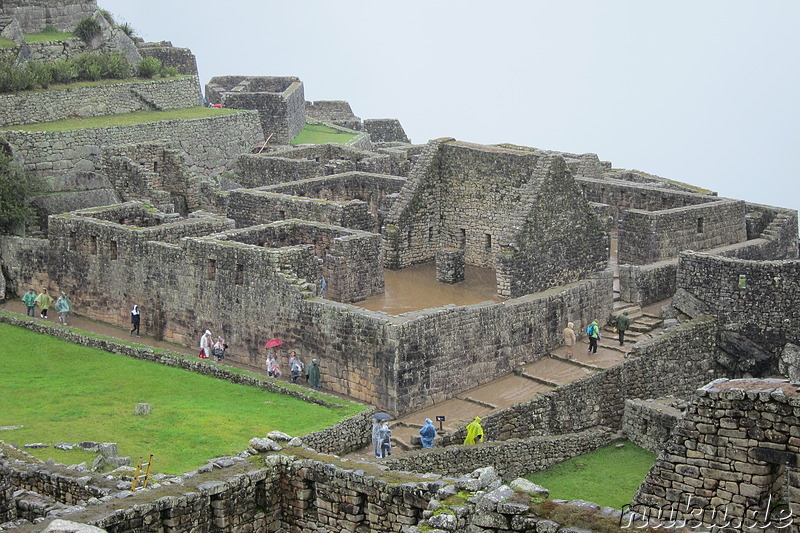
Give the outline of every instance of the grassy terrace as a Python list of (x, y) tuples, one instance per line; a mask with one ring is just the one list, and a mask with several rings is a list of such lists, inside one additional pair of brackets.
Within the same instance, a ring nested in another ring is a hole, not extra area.
[[(53, 32), (43, 32), (28, 34), (24, 36), (27, 43), (32, 43), (32, 44), (45, 42), (58, 41), (65, 41), (75, 36), (72, 32), (67, 32), (55, 31)], [(0, 48), (12, 48), (18, 45), (17, 43), (4, 37), (0, 37)]]
[(304, 144), (315, 144), (334, 143), (345, 144), (356, 136), (355, 134), (346, 133), (336, 129), (320, 124), (305, 124), (303, 129), (299, 135), (291, 141), (291, 145)]
[(568, 460), (544, 471), (525, 476), (530, 480), (549, 489), (551, 499), (582, 499), (618, 509), (631, 501), (636, 491), (655, 461), (656, 455), (627, 441), (624, 447), (618, 448), (612, 444), (588, 454)]
[(226, 115), (241, 112), (237, 109), (211, 108), (202, 107), (197, 107), (164, 111), (139, 111), (123, 114), (61, 120), (52, 122), (34, 124), (2, 127), (0, 131), (7, 130), (38, 132), (51, 132), (115, 126), (126, 126), (170, 120), (177, 120), (203, 118)]
[[(67, 465), (92, 460), (97, 454), (52, 449), (54, 443), (92, 441), (118, 443), (120, 455), (131, 456), (134, 461), (141, 456), (155, 455), (154, 470), (174, 474), (195, 469), (211, 457), (234, 454), (247, 448), (249, 439), (276, 430), (299, 436), (328, 427), (362, 410), (363, 406), (336, 399), (346, 407), (336, 409), (323, 407), (283, 395), (234, 384), (174, 368), (80, 346), (0, 323), (0, 364), (3, 368), (0, 390), (3, 406), (0, 412), (0, 426), (23, 426), (19, 429), (0, 431), (0, 440), (21, 445), (37, 442), (51, 444), (49, 448), (25, 450), (41, 459), (52, 458)], [(152, 413), (146, 417), (134, 416), (134, 407), (141, 402), (151, 403)]]

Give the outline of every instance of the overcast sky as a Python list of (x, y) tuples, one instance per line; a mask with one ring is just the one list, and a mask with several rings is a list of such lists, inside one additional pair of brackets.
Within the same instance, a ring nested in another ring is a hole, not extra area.
[(478, 143), (509, 143), (577, 153), (593, 152), (619, 168), (636, 169), (711, 189), (724, 196), (800, 210), (800, 2), (796, 0), (741, 1), (541, 0), (508, 1), (372, 0), (302, 1), (245, 0), (213, 3), (184, 0), (98, 0), (98, 4), (132, 27), (147, 41), (170, 40), (175, 46), (190, 48), (197, 58), (202, 85), (216, 75), (297, 75), (304, 83), (306, 100), (347, 100), (360, 118), (398, 118), (415, 144), (445, 136)]

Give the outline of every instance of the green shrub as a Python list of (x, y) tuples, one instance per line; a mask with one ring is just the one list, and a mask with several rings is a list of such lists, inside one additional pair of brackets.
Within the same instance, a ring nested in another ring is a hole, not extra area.
[(27, 171), (5, 154), (0, 151), (0, 232), (11, 232), (23, 226), (37, 214), (29, 201), (32, 193), (42, 188), (41, 179)]
[(135, 29), (128, 23), (123, 23), (116, 27), (125, 34), (130, 38), (133, 38), (135, 35)]
[(47, 24), (44, 29), (42, 33), (52, 34), (55, 33), (62, 33), (56, 27), (51, 24)]
[(112, 54), (112, 55), (101, 55), (102, 73), (102, 77), (106, 79), (124, 79), (130, 77), (131, 73), (130, 65), (124, 57)]
[(78, 80), (89, 81), (96, 81), (102, 79), (103, 70), (103, 66), (99, 55), (84, 53), (74, 59), (74, 63), (76, 70)]
[(34, 62), (26, 63), (25, 69), (28, 75), (30, 88), (35, 88), (39, 87), (47, 89), (52, 84), (53, 80), (52, 68), (50, 64), (41, 62)]
[(100, 13), (103, 18), (112, 26), (116, 25), (112, 15), (108, 10), (104, 9), (99, 9)]
[(87, 43), (88, 43), (94, 38), (100, 35), (102, 31), (100, 24), (96, 20), (89, 18), (80, 20), (73, 31), (74, 35)]
[(67, 84), (73, 82), (77, 77), (77, 68), (72, 62), (65, 60), (58, 60), (52, 64), (51, 68), (52, 80), (53, 84)]
[(163, 67), (160, 72), (160, 76), (163, 77), (174, 77), (178, 75), (178, 71), (177, 67), (171, 66), (167, 66), (169, 67)]
[(139, 77), (150, 79), (152, 78), (160, 72), (162, 68), (162, 63), (159, 59), (152, 57), (145, 57), (137, 64), (137, 73)]

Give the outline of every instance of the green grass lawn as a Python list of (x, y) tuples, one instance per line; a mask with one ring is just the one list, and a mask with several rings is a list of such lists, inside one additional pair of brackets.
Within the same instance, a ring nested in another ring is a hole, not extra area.
[(0, 48), (12, 48), (16, 46), (16, 43), (13, 41), (4, 37), (0, 36)]
[(38, 43), (54, 41), (65, 41), (75, 36), (72, 32), (54, 31), (42, 32), (29, 34), (25, 34), (25, 40), (29, 43)]
[[(247, 448), (250, 439), (276, 429), (298, 437), (329, 426), (365, 408), (351, 402), (343, 409), (331, 409), (300, 401), (291, 397), (231, 383), (157, 364), (83, 347), (23, 329), (0, 324), (0, 364), (3, 368), (0, 389), (3, 405), (0, 411), (0, 426), (24, 426), (20, 429), (0, 432), (0, 439), (15, 444), (94, 441), (118, 443), (120, 456), (130, 456), (133, 460), (155, 454), (154, 471), (176, 474), (195, 469), (211, 457), (234, 454)], [(97, 454), (46, 449), (26, 450), (40, 459), (51, 457), (66, 464), (92, 460)], [(146, 417), (134, 416), (134, 407), (141, 402), (151, 403), (152, 413)]]
[(617, 449), (615, 443), (591, 453), (570, 459), (547, 470), (526, 476), (526, 479), (550, 489), (550, 497), (554, 499), (581, 499), (620, 509), (624, 505), (630, 503), (636, 491), (655, 461), (656, 455), (627, 441), (624, 447)]
[(213, 117), (241, 112), (239, 110), (222, 108), (201, 107), (197, 107), (163, 111), (139, 111), (122, 114), (60, 120), (51, 122), (3, 127), (0, 131), (7, 130), (38, 132), (48, 132), (63, 131), (114, 126), (130, 126), (138, 124), (156, 122), (168, 120), (176, 120)]
[(291, 145), (302, 144), (314, 144), (335, 143), (344, 144), (356, 136), (353, 134), (345, 133), (330, 127), (320, 124), (305, 124), (303, 129), (299, 135), (291, 141)]

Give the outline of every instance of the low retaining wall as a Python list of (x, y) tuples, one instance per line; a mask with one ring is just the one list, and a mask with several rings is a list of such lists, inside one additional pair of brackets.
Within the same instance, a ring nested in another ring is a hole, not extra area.
[(263, 135), (257, 113), (253, 111), (242, 111), (215, 117), (180, 120), (168, 120), (124, 126), (118, 126), (51, 132), (34, 132), (10, 130), (0, 132), (0, 136), (10, 144), (15, 155), (23, 157), (25, 168), (48, 175), (61, 172), (102, 170), (101, 153), (109, 146), (164, 140), (170, 142), (171, 146), (185, 154), (187, 164), (213, 170), (231, 165), (237, 156), (263, 142)]
[(78, 117), (82, 118), (126, 113), (142, 110), (166, 110), (188, 108), (202, 105), (199, 90), (199, 83), (196, 76), (177, 78), (129, 82), (89, 87), (80, 87), (43, 91), (35, 91), (6, 94), (0, 94), (0, 114), (3, 118), (3, 126), (10, 126), (54, 121)]
[(446, 476), (461, 476), (481, 467), (492, 466), (504, 480), (510, 480), (543, 470), (566, 460), (595, 450), (612, 442), (621, 437), (607, 428), (594, 428), (582, 432), (556, 436), (531, 437), (527, 439), (504, 442), (489, 442), (473, 445), (458, 445), (406, 453), (401, 457), (380, 462), (391, 469), (424, 473), (430, 472)]
[(676, 406), (685, 402), (674, 398), (665, 398), (657, 400), (642, 400), (638, 399), (626, 400), (625, 404), (622, 430), (628, 439), (637, 445), (653, 453), (659, 453), (663, 448), (673, 429), (682, 418), (681, 412)]

